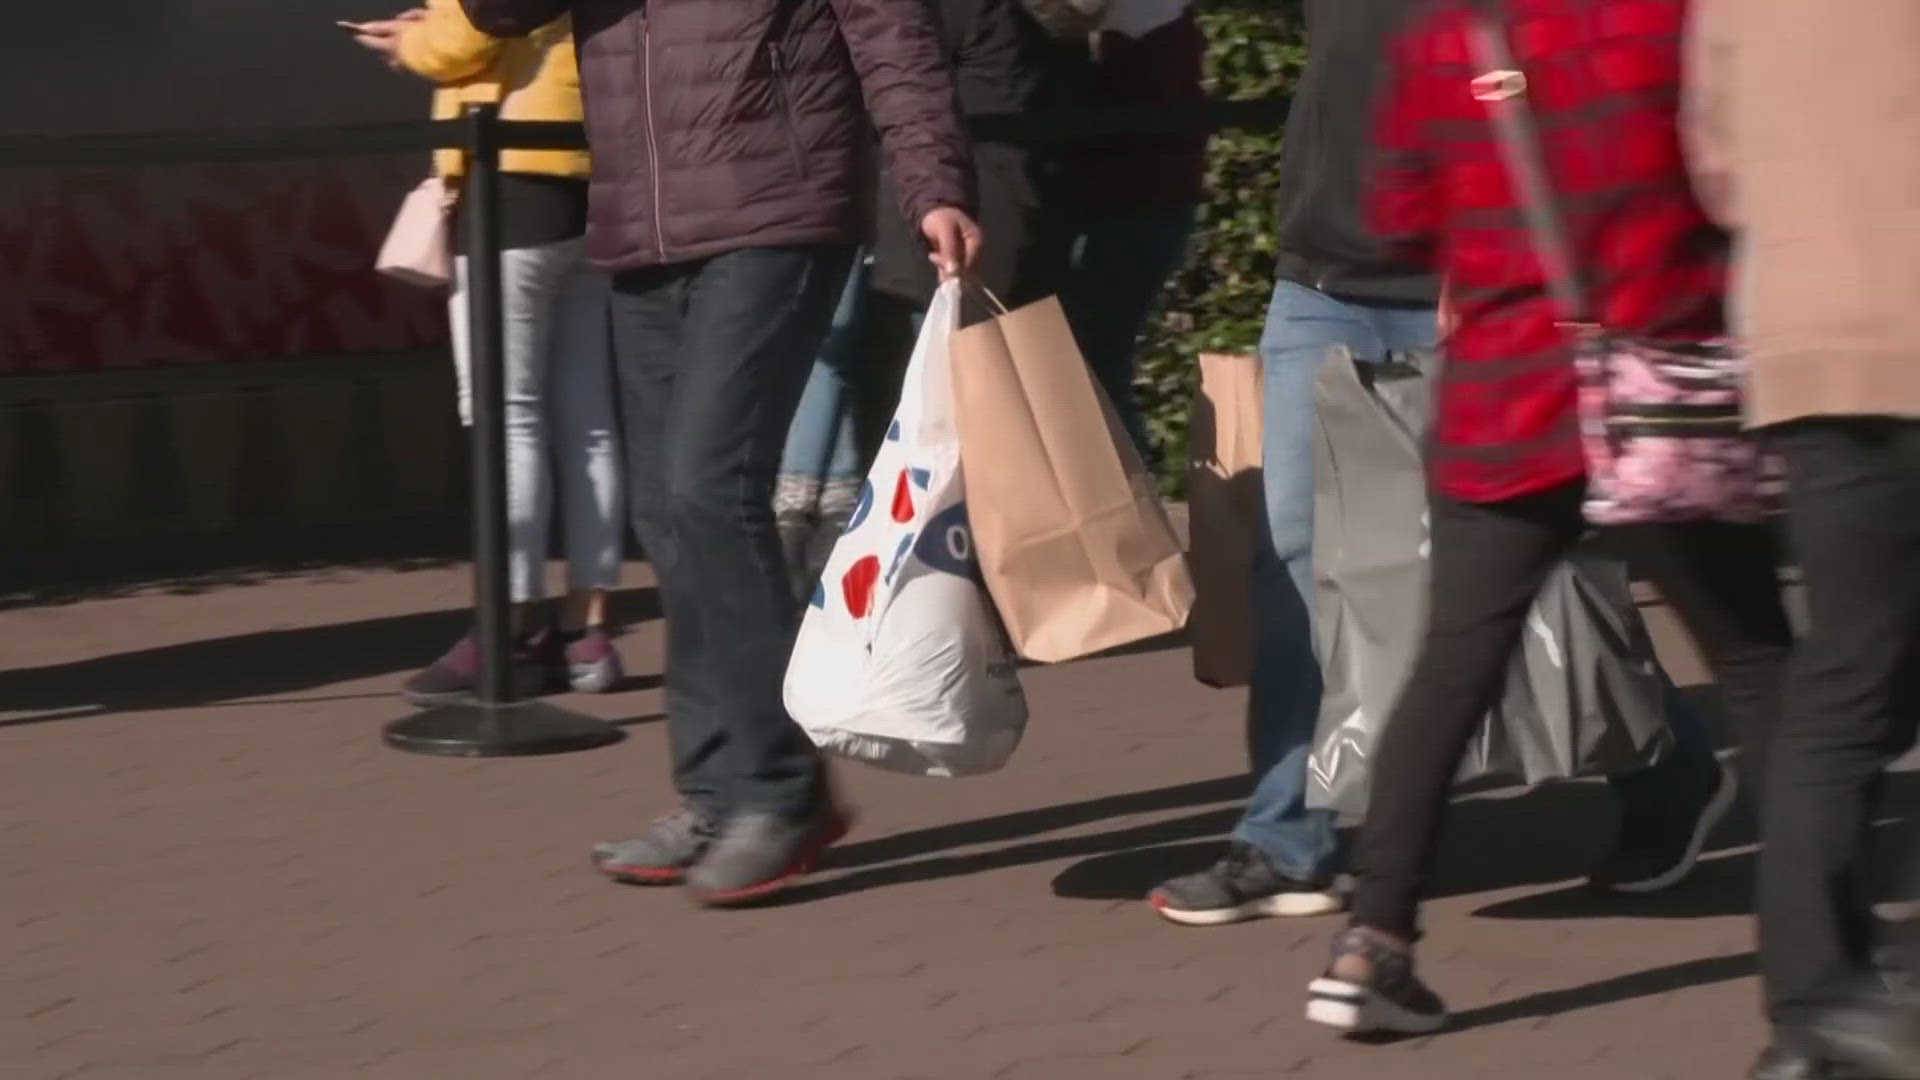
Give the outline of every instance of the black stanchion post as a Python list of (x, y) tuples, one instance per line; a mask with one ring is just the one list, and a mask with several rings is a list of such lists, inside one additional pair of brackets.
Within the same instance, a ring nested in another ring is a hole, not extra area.
[(467, 110), (468, 165), (462, 196), (462, 228), (467, 252), (466, 280), (471, 398), (471, 491), (475, 619), (481, 662), (478, 697), (489, 704), (507, 704), (515, 698), (512, 682), (512, 615), (506, 574), (507, 528), (504, 402), (504, 307), (499, 239), (499, 136), (496, 107), (476, 104)]
[(472, 460), (475, 630), (481, 661), (475, 701), (432, 708), (388, 725), (384, 733), (387, 744), (405, 751), (454, 756), (506, 756), (564, 752), (601, 746), (619, 739), (619, 731), (605, 722), (538, 701), (516, 702), (513, 674), (513, 615), (506, 570), (508, 544), (504, 399), (504, 320), (499, 235), (499, 168), (501, 136), (497, 105), (472, 105), (467, 110), (467, 166), (461, 198), (463, 246), (468, 253), (466, 277), (472, 400)]

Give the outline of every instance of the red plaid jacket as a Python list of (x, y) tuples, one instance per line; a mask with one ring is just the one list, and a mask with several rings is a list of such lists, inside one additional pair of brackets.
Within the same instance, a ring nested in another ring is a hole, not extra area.
[[(1446, 495), (1476, 503), (1508, 499), (1562, 484), (1585, 472), (1574, 411), (1576, 381), (1569, 335), (1560, 327), (1484, 106), (1472, 97), (1468, 83), (1479, 73), (1468, 46), (1469, 0), (1438, 0), (1412, 22), (1396, 45), (1377, 135), (1382, 154), (1369, 198), (1374, 224), (1387, 242), (1436, 268), (1445, 277), (1458, 322), (1447, 343), (1430, 450), (1434, 484)], [(1528, 78), (1528, 93), (1547, 163), (1599, 321), (1609, 328), (1655, 339), (1696, 340), (1721, 335), (1728, 242), (1694, 201), (1677, 132), (1684, 0), (1504, 0), (1512, 51)]]

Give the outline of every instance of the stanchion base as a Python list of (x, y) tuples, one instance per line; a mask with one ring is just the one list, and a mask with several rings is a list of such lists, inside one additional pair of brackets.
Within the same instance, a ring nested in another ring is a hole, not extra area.
[(394, 722), (383, 730), (385, 744), (405, 752), (458, 757), (493, 757), (555, 754), (592, 749), (619, 741), (624, 735), (618, 728), (599, 719), (575, 713), (543, 701), (533, 700), (500, 705), (474, 703), (438, 706)]

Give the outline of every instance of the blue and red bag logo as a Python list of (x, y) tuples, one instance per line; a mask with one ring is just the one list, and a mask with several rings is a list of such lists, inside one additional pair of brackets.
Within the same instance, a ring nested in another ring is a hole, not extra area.
[[(961, 577), (985, 587), (976, 557), (964, 502), (947, 508), (928, 521), (923, 529), (900, 536), (884, 566), (879, 554), (868, 554), (858, 559), (842, 573), (836, 587), (849, 615), (856, 620), (868, 617), (874, 612), (877, 589), (883, 584), (892, 586), (910, 554), (935, 571)], [(930, 486), (931, 474), (924, 468), (902, 469), (894, 483), (888, 514), (895, 523), (910, 524), (919, 511), (918, 498)], [(865, 482), (846, 532), (851, 533), (865, 521), (877, 500), (873, 483)], [(810, 599), (811, 607), (825, 609), (829, 584), (824, 580), (817, 583)]]
[(984, 580), (978, 562), (964, 502), (958, 503), (942, 511), (931, 519), (921, 533), (915, 547), (915, 555), (921, 562), (938, 571), (962, 577), (984, 586)]

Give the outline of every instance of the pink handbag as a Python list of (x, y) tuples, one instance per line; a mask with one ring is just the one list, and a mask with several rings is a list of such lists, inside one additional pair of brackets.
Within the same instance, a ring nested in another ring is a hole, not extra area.
[(452, 189), (441, 177), (433, 176), (416, 186), (404, 199), (374, 264), (380, 273), (411, 284), (432, 287), (446, 287), (452, 278), (448, 217), (453, 202)]
[(1522, 193), (1522, 207), (1556, 302), (1577, 336), (1578, 411), (1589, 478), (1584, 514), (1596, 526), (1701, 520), (1752, 523), (1779, 511), (1784, 487), (1782, 463), (1744, 428), (1743, 392), (1746, 364), (1732, 341), (1658, 342), (1611, 333), (1596, 324), (1567, 237), (1564, 221), (1548, 180), (1526, 97), (1526, 77), (1513, 62), (1504, 30), (1485, 16), (1475, 20), (1472, 45), (1481, 74), (1473, 82), (1474, 97), (1487, 104), (1510, 176)]
[(1591, 477), (1584, 515), (1593, 523), (1607, 525), (1696, 520), (1753, 523), (1780, 511), (1784, 487), (1781, 462), (1744, 428), (1742, 393), (1745, 364), (1729, 342), (1659, 343), (1631, 340), (1584, 329), (1577, 357), (1582, 441)]

